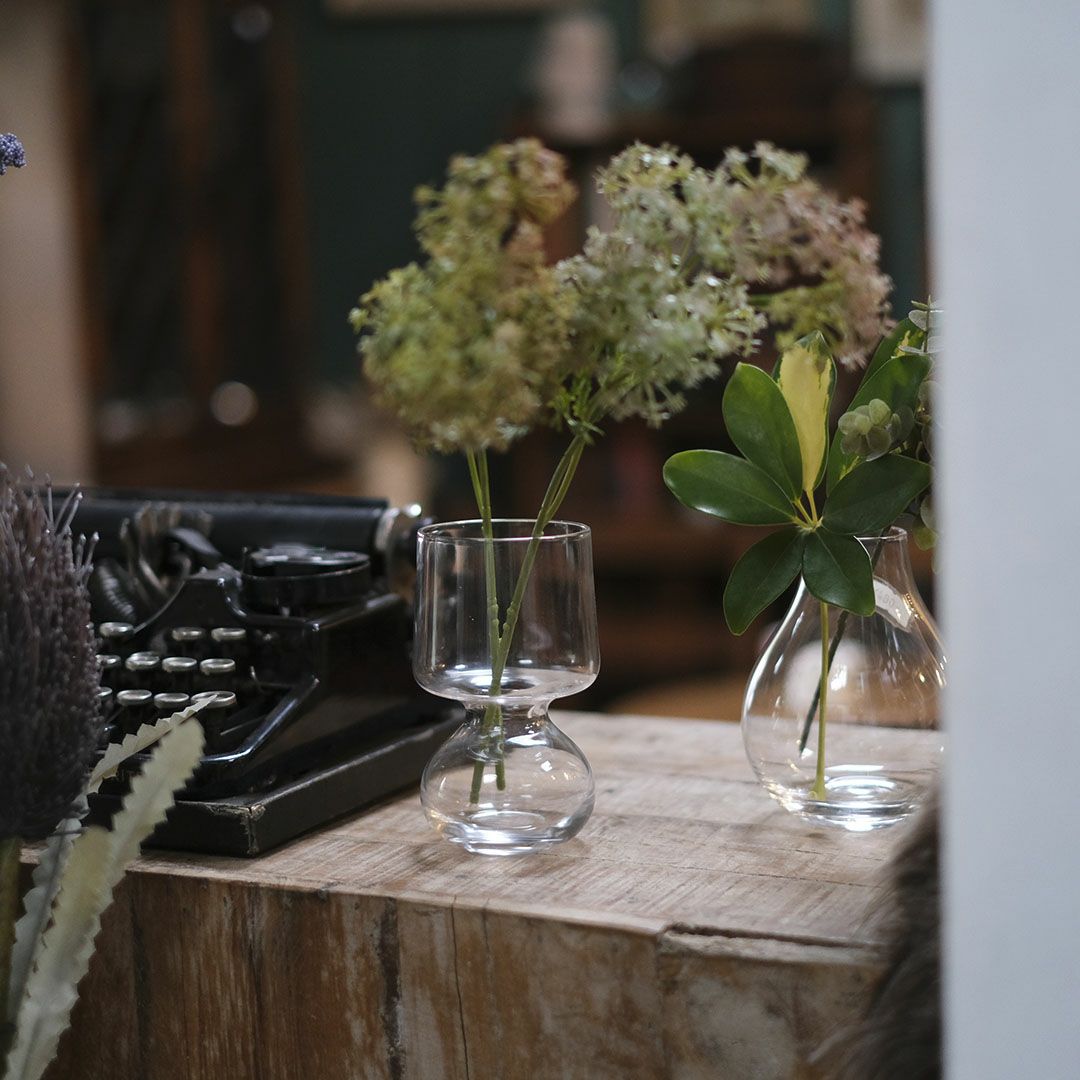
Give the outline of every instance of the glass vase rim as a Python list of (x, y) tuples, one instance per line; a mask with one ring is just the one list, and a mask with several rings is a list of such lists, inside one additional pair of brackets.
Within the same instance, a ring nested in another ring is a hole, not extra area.
[(910, 531), (901, 525), (893, 524), (880, 533), (873, 533), (866, 535), (856, 535), (854, 538), (861, 543), (867, 543), (909, 541), (910, 537)]
[[(428, 543), (453, 544), (483, 544), (489, 540), (482, 533), (484, 522), (480, 519), (461, 519), (447, 522), (435, 522), (421, 527), (418, 531), (418, 538)], [(591, 526), (570, 520), (555, 519), (545, 525), (544, 533), (537, 539), (541, 542), (577, 540), (591, 536)], [(491, 541), (498, 544), (528, 543), (533, 539), (532, 530), (537, 518), (492, 518), (491, 526), (510, 525), (523, 526), (520, 534), (494, 536)], [(476, 530), (471, 535), (466, 529)], [(451, 530), (462, 530), (455, 533)]]

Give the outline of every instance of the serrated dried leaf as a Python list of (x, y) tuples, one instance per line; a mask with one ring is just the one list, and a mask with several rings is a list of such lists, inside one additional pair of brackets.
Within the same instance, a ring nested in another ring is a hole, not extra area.
[(116, 775), (120, 765), (129, 758), (153, 745), (169, 732), (205, 707), (207, 700), (203, 700), (192, 705), (182, 711), (160, 719), (153, 723), (141, 725), (137, 731), (126, 736), (121, 742), (110, 744), (93, 770), (87, 784), (87, 793), (96, 793), (104, 781)]
[(43, 932), (50, 918), (51, 910), (72, 846), (82, 830), (82, 821), (89, 809), (85, 796), (81, 796), (72, 809), (71, 815), (60, 824), (42, 851), (32, 877), (32, 886), (23, 899), (24, 913), (15, 925), (15, 940), (12, 949), (8, 999), (8, 1014), (3, 1020), (13, 1022), (39, 951)]
[(139, 775), (132, 779), (131, 788), (113, 822), (112, 831), (95, 826), (86, 829), (73, 845), (52, 912), (52, 922), (45, 932), (37, 962), (18, 1010), (15, 1041), (8, 1060), (7, 1080), (39, 1080), (54, 1057), (78, 995), (78, 985), (88, 968), (101, 918), (128, 863), (138, 854), (139, 846), (164, 817), (173, 800), (173, 793), (186, 782), (200, 759), (205, 738), (199, 724), (181, 723), (165, 735)]

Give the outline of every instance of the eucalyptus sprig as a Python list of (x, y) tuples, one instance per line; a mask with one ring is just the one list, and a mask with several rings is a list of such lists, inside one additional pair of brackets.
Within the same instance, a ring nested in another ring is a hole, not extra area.
[[(873, 573), (874, 558), (859, 539), (880, 536), (906, 511), (915, 511), (932, 480), (926, 433), (929, 417), (923, 390), (932, 362), (927, 347), (929, 319), (917, 317), (905, 319), (881, 342), (852, 401), (830, 438), (829, 419), (836, 369), (824, 338), (816, 332), (799, 340), (782, 355), (772, 375), (749, 364), (739, 364), (725, 389), (722, 408), (726, 429), (739, 454), (697, 449), (673, 455), (664, 466), (664, 482), (682, 503), (735, 524), (777, 526), (777, 530), (751, 547), (733, 567), (724, 591), (724, 615), (733, 633), (739, 634), (799, 576), (821, 606), (822, 674), (800, 743), (801, 751), (816, 710), (819, 716), (818, 776), (811, 794), (824, 798), (824, 741), (827, 674), (849, 613), (869, 617), (876, 609)], [(830, 604), (843, 610), (830, 646), (827, 608)]]

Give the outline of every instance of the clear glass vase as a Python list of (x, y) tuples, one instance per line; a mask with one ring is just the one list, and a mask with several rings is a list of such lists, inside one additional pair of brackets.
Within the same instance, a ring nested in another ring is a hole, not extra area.
[[(745, 695), (742, 720), (743, 741), (752, 767), (770, 794), (787, 809), (806, 818), (856, 831), (867, 831), (902, 820), (918, 807), (939, 772), (945, 745), (938, 729), (940, 692), (945, 682), (946, 663), (938, 632), (921, 599), (912, 576), (906, 531), (895, 527), (882, 537), (860, 538), (874, 562), (875, 614), (865, 618), (827, 606), (828, 638), (822, 641), (821, 603), (800, 583), (793, 604), (754, 668)], [(822, 663), (827, 658), (824, 711), (820, 708)]]
[(414, 673), (421, 686), (435, 694), (462, 702), (467, 720), (430, 760), (421, 780), (421, 801), (429, 819), (440, 835), (474, 853), (515, 854), (539, 850), (575, 836), (591, 813), (595, 794), (591, 770), (581, 750), (549, 719), (551, 701), (578, 692), (594, 682), (599, 665), (590, 529), (577, 523), (551, 522), (537, 538), (532, 520), (496, 520), (490, 540), (484, 537), (480, 521), (437, 524), (419, 530)]

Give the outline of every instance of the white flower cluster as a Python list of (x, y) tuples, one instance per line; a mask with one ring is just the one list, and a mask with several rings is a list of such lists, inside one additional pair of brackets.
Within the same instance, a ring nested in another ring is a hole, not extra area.
[(597, 180), (615, 215), (612, 230), (589, 229), (583, 253), (550, 268), (543, 258), (542, 227), (565, 209), (573, 194), (562, 159), (533, 140), (519, 140), (476, 158), (455, 158), (444, 190), (421, 189), (416, 229), (429, 262), (395, 271), (366, 295), (352, 315), (369, 376), (382, 400), (406, 424), (419, 444), (441, 450), (504, 448), (512, 438), (538, 423), (565, 425), (579, 435), (596, 431), (604, 420), (637, 416), (656, 426), (685, 404), (684, 392), (718, 373), (722, 360), (750, 355), (770, 327), (780, 349), (819, 329), (842, 365), (859, 365), (885, 327), (889, 281), (877, 268), (878, 239), (865, 229), (860, 205), (838, 201), (805, 176), (806, 159), (759, 143), (752, 155), (730, 150), (717, 170), (705, 170), (671, 148), (636, 145), (617, 155)]

